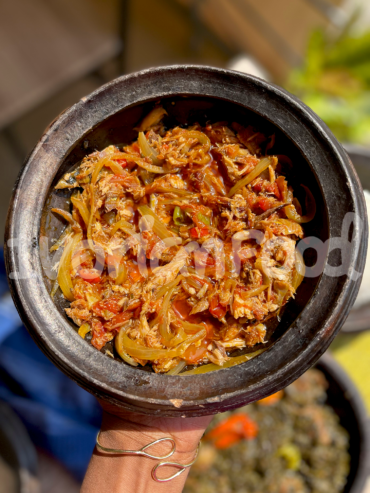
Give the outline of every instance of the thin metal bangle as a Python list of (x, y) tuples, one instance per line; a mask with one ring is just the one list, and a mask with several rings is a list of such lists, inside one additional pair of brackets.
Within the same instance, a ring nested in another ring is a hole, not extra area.
[[(175, 462), (169, 462), (163, 461), (159, 462), (156, 466), (153, 467), (152, 472), (152, 478), (156, 481), (162, 483), (170, 481), (181, 475), (186, 469), (191, 467), (196, 461), (198, 454), (200, 446), (201, 441), (198, 445), (195, 455), (194, 459), (189, 463), (187, 464), (182, 464)], [(157, 471), (160, 467), (164, 467), (165, 466), (173, 466), (179, 468), (180, 470), (171, 476), (166, 478), (158, 478), (157, 475)]]
[[(164, 437), (154, 441), (144, 446), (139, 450), (133, 450), (113, 449), (102, 446), (99, 440), (100, 436), (100, 430), (95, 441), (98, 448), (108, 454), (121, 455), (134, 455), (161, 461), (152, 468), (152, 478), (157, 482), (167, 482), (172, 480), (182, 474), (185, 470), (193, 465), (197, 459), (200, 443), (198, 445), (194, 459), (188, 464), (182, 464), (175, 462), (167, 462), (163, 460), (172, 456), (176, 450), (176, 444), (174, 439), (169, 437)], [(169, 453), (163, 456), (158, 456), (145, 452), (148, 448), (164, 441), (168, 441), (172, 443), (172, 448)], [(166, 478), (157, 478), (157, 471), (159, 468), (165, 466), (173, 466), (181, 469), (171, 476)]]

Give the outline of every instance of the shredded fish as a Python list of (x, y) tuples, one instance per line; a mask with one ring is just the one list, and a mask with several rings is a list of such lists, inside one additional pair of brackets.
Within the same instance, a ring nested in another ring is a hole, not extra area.
[(112, 145), (85, 157), (75, 170), (62, 178), (56, 188), (73, 191), (70, 210), (52, 209), (70, 224), (50, 251), (64, 249), (61, 260), (53, 258), (59, 277), (52, 290), (53, 297), (59, 287), (70, 305), (65, 311), (78, 327), (83, 338), (90, 331), (92, 345), (99, 350), (114, 338), (115, 354), (132, 367), (149, 364), (157, 372), (179, 374), (189, 365), (207, 364), (212, 369), (232, 366), (228, 352), (238, 349), (265, 344), (266, 330), (264, 322), (278, 314), (279, 310), (295, 293), (304, 276), (303, 260), (295, 253), (296, 241), (304, 236), (302, 224), (314, 216), (316, 209), (312, 193), (306, 188), (306, 210), (302, 209), (279, 166), (279, 156), (270, 155), (274, 142), (248, 125), (218, 123), (165, 130), (166, 111), (159, 105), (137, 125), (139, 139), (121, 148)]

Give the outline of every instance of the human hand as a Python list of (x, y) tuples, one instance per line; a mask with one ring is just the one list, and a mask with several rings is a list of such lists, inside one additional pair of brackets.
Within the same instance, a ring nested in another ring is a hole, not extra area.
[[(129, 412), (105, 402), (101, 402), (104, 412), (99, 442), (106, 448), (130, 450), (139, 450), (144, 446), (158, 439), (168, 437), (172, 438), (176, 444), (176, 451), (167, 461), (188, 464), (194, 459), (199, 442), (213, 416), (209, 416), (194, 418), (168, 418), (143, 415)], [(108, 492), (133, 492), (137, 493), (146, 491), (155, 492), (181, 492), (186, 479), (188, 470), (169, 483), (155, 483), (151, 476), (152, 469), (159, 462), (143, 457), (124, 455), (110, 455), (95, 449), (82, 489), (82, 493)], [(166, 456), (170, 451), (172, 445), (169, 441), (165, 441), (148, 448), (146, 452), (158, 456)], [(172, 467), (163, 467), (158, 473), (158, 477), (169, 477), (177, 471)]]

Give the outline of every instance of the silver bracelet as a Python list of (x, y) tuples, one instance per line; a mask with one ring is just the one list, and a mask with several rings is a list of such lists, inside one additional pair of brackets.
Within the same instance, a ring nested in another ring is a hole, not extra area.
[[(98, 448), (108, 454), (121, 455), (133, 455), (140, 456), (161, 461), (152, 468), (152, 478), (157, 482), (167, 482), (173, 480), (194, 464), (197, 458), (200, 445), (199, 443), (193, 460), (188, 464), (182, 464), (175, 462), (164, 461), (176, 452), (176, 444), (174, 439), (169, 437), (160, 438), (144, 446), (139, 450), (128, 450), (107, 448), (101, 445), (99, 441), (100, 435), (100, 430), (95, 441)], [(164, 441), (168, 441), (172, 443), (172, 448), (169, 453), (163, 456), (157, 456), (146, 452), (146, 449), (159, 443)], [(157, 478), (157, 471), (160, 467), (164, 467), (166, 466), (171, 466), (179, 468), (180, 470), (171, 476), (166, 478)]]

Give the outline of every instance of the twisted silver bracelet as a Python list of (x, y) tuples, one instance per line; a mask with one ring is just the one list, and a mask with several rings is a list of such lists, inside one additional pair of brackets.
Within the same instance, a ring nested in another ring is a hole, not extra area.
[[(113, 449), (102, 446), (99, 441), (100, 435), (100, 431), (99, 432), (96, 441), (97, 448), (108, 454), (121, 455), (134, 455), (161, 461), (152, 468), (152, 478), (157, 482), (167, 482), (172, 480), (181, 475), (185, 470), (193, 465), (197, 459), (200, 443), (199, 443), (193, 460), (188, 464), (181, 464), (177, 462), (164, 461), (175, 453), (176, 449), (176, 443), (174, 439), (169, 437), (160, 438), (144, 446), (138, 450), (133, 450)], [(172, 449), (165, 456), (158, 456), (145, 452), (148, 448), (164, 441), (172, 442)], [(158, 478), (157, 473), (158, 469), (167, 466), (172, 466), (181, 469), (168, 478)]]

